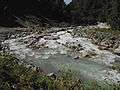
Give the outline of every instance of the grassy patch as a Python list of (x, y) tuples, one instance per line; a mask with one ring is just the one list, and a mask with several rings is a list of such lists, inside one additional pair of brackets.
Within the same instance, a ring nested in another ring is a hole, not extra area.
[[(55, 78), (49, 77), (45, 75), (40, 72), (32, 70), (31, 68), (27, 68), (23, 65), (19, 65), (18, 62), (18, 60), (14, 57), (13, 56), (0, 53), (0, 90), (106, 90), (108, 90), (104, 88), (102, 87), (98, 87), (100, 86), (96, 84), (96, 82), (91, 84), (90, 86), (88, 85), (84, 85), (82, 81), (79, 79), (74, 79), (70, 77), (72, 77), (72, 73), (71, 71), (63, 73), (59, 77)], [(119, 90), (120, 88), (119, 86), (112, 86), (112, 88), (110, 87), (112, 89), (107, 89), (110, 90)]]

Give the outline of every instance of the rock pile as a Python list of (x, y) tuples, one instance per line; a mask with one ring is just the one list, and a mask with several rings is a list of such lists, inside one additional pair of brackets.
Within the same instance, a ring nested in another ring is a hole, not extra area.
[(120, 32), (118, 31), (119, 32), (115, 31), (111, 31), (110, 29), (105, 29), (95, 28), (91, 28), (91, 30), (88, 26), (88, 28), (80, 27), (82, 28), (76, 28), (74, 29), (74, 33), (75, 35), (88, 38), (92, 40), (93, 44), (95, 44), (99, 46), (98, 48), (101, 50), (108, 50), (113, 52), (118, 55), (120, 55), (119, 52), (120, 48), (119, 50), (120, 44)]

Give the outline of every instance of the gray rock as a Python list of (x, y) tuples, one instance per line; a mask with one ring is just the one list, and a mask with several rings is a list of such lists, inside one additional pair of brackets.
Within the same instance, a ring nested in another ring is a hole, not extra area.
[(72, 58), (74, 59), (79, 59), (79, 56), (75, 56), (75, 57)]
[(56, 36), (57, 37), (51, 36), (44, 36), (44, 39), (49, 40), (56, 40), (60, 38)]
[(108, 48), (104, 46), (99, 46), (98, 49), (103, 50), (108, 50)]
[(82, 51), (81, 53), (81, 57), (85, 58), (89, 58), (93, 57), (97, 55), (95, 52), (96, 51)]
[(114, 53), (120, 56), (120, 45), (118, 48), (114, 50)]
[(56, 75), (54, 73), (50, 73), (46, 75), (49, 77), (56, 78)]

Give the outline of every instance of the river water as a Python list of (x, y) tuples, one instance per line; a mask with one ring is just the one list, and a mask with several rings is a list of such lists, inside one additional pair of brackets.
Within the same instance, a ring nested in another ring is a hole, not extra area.
[[(99, 50), (97, 45), (92, 44), (92, 43), (90, 39), (79, 37), (75, 37), (71, 35), (72, 29), (68, 29), (67, 31), (63, 31), (53, 32), (48, 35), (44, 35), (44, 37), (42, 37), (36, 40), (36, 36), (37, 37), (40, 35), (38, 33), (34, 33), (30, 35), (27, 35), (27, 36), (14, 39), (10, 39), (3, 42), (4, 45), (8, 45), (9, 49), (10, 50), (6, 50), (12, 54), (15, 54), (17, 57), (18, 58), (24, 62), (25, 62), (32, 65), (39, 66), (46, 74), (53, 73), (57, 73), (62, 70), (71, 70), (71, 71), (79, 73), (81, 76), (87, 80), (89, 80), (93, 79), (97, 81), (100, 81), (110, 83), (118, 83), (120, 80), (120, 73), (119, 73), (115, 70), (110, 69), (109, 67), (113, 65), (111, 63), (115, 61), (115, 58), (120, 58), (119, 56), (115, 55), (108, 51), (103, 50)], [(69, 47), (73, 47), (74, 46), (82, 47), (82, 51), (81, 49), (79, 52), (77, 52)], [(89, 57), (85, 57), (85, 54), (86, 56), (88, 52), (94, 52), (96, 55)], [(39, 48), (35, 49), (31, 48), (32, 45), (37, 46), (39, 46)], [(75, 59), (74, 58), (74, 57), (80, 57)], [(30, 43), (35, 42), (32, 44)], [(29, 48), (28, 46), (29, 44)]]

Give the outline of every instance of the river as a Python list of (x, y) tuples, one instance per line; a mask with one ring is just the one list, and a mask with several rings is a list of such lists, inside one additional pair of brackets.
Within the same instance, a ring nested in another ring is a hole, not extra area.
[[(82, 77), (86, 79), (86, 80), (90, 80), (92, 79), (101, 82), (113, 83), (117, 83), (120, 82), (120, 74), (118, 71), (110, 69), (109, 67), (113, 65), (111, 63), (115, 61), (116, 58), (120, 58), (120, 56), (118, 56), (109, 51), (103, 50), (99, 50), (97, 45), (92, 44), (91, 40), (87, 38), (80, 37), (76, 37), (72, 35), (72, 33), (73, 29), (66, 29), (66, 30), (54, 32), (49, 33), (48, 35), (44, 35), (43, 37), (40, 37), (40, 34), (36, 33), (33, 33), (29, 35), (22, 37), (6, 40), (2, 43), (10, 48), (6, 51), (9, 52), (12, 54), (15, 54), (17, 58), (18, 58), (22, 61), (29, 64), (40, 67), (46, 74), (53, 73), (57, 74), (59, 71), (66, 70), (70, 70), (74, 72), (77, 72)], [(60, 28), (53, 28), (57, 30), (62, 29)], [(35, 47), (35, 49), (32, 48)], [(78, 49), (80, 50), (75, 50)]]

